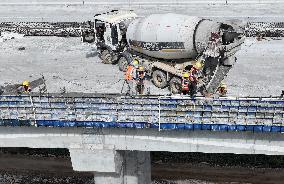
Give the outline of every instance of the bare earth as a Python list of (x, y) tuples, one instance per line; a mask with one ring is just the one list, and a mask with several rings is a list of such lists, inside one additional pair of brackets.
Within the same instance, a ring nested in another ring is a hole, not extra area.
[[(164, 184), (160, 181), (174, 181), (175, 184), (217, 184), (224, 183), (238, 184), (243, 183), (266, 184), (281, 184), (284, 179), (284, 169), (255, 168), (233, 167), (218, 167), (207, 165), (206, 163), (194, 164), (188, 163), (184, 164), (176, 163), (167, 164), (163, 163), (154, 163), (152, 166), (152, 174), (153, 184)], [(4, 154), (0, 153), (0, 184), (7, 184), (16, 181), (16, 183), (24, 183), (26, 179), (31, 183), (38, 183), (37, 179), (43, 183), (76, 183), (93, 184), (93, 173), (83, 173), (73, 172), (70, 158), (61, 158), (43, 157), (19, 155)]]

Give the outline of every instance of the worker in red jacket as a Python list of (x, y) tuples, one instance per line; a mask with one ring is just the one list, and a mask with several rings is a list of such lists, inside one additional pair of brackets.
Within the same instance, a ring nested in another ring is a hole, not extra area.
[(189, 87), (190, 85), (189, 74), (188, 72), (184, 72), (182, 75), (182, 82), (181, 91), (183, 95), (189, 95)]

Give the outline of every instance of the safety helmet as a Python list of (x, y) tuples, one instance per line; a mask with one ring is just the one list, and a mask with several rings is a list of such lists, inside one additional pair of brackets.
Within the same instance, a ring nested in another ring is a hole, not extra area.
[(145, 70), (144, 66), (139, 65), (141, 66), (138, 67), (138, 71), (145, 71)]
[(197, 61), (194, 66), (194, 68), (198, 69), (199, 71), (203, 66), (203, 65), (201, 61)]
[(220, 85), (221, 88), (227, 88), (227, 85), (223, 82), (221, 82)]
[(140, 61), (136, 58), (134, 58), (132, 62), (133, 67), (134, 66), (137, 66), (138, 68), (139, 62)]
[(188, 78), (189, 77), (189, 73), (185, 72), (181, 75), (185, 78)]
[(25, 81), (21, 84), (24, 86), (29, 86), (30, 82), (26, 80), (27, 81)]

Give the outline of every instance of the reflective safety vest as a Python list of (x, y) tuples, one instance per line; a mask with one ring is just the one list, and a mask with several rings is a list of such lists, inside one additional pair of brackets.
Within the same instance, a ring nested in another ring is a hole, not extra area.
[(133, 72), (135, 68), (132, 66), (130, 65), (129, 64), (125, 73), (125, 80), (132, 80), (133, 78)]

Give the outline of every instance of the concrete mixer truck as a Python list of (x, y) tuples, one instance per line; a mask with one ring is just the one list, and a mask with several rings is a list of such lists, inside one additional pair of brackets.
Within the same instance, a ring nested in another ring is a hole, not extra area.
[(235, 62), (236, 61), (235, 54), (240, 49), (241, 45), (244, 41), (244, 36), (238, 32), (230, 25), (196, 17), (171, 13), (165, 14), (154, 14), (144, 17), (138, 17), (133, 11), (118, 11), (114, 10), (103, 14), (96, 14), (92, 30), (83, 32), (82, 37), (85, 42), (95, 42), (98, 51), (103, 63), (110, 64), (118, 64), (120, 71), (125, 71), (129, 63), (132, 62), (133, 58), (137, 58), (140, 62), (145, 67), (155, 86), (162, 88), (168, 87), (172, 93), (179, 93), (180, 91), (182, 72), (189, 71), (196, 61), (202, 61), (203, 65), (199, 82), (198, 89), (202, 94), (215, 93), (219, 85)]

